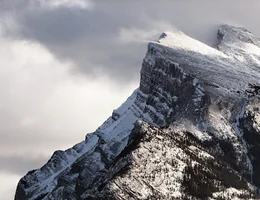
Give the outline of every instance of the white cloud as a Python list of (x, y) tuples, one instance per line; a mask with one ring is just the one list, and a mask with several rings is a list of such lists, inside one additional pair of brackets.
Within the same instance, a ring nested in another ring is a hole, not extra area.
[(19, 176), (11, 174), (6, 174), (0, 173), (0, 179), (2, 183), (1, 182), (0, 192), (0, 196), (1, 200), (7, 200), (14, 199), (15, 189), (18, 182), (20, 178)]
[(170, 23), (165, 21), (159, 21), (161, 20), (155, 21), (156, 20), (147, 19), (147, 25), (149, 25), (148, 27), (142, 28), (135, 27), (127, 28), (124, 27), (120, 28), (118, 35), (119, 41), (119, 42), (123, 44), (130, 43), (146, 43), (152, 40), (154, 40), (154, 38), (158, 38), (158, 34), (162, 33), (164, 31), (172, 31), (177, 29)]
[(84, 9), (89, 10), (87, 9), (92, 9), (93, 5), (93, 3), (91, 1), (87, 0), (39, 0), (38, 3), (42, 6), (46, 8), (53, 9), (53, 8), (62, 7), (75, 8)]
[[(116, 87), (105, 77), (94, 80), (86, 80), (84, 76), (74, 75), (71, 71), (73, 63), (68, 62), (62, 63), (57, 60), (43, 47), (36, 43), (18, 40), (14, 41), (3, 37), (0, 37), (0, 97), (0, 111), (2, 114), (0, 117), (0, 134), (1, 138), (0, 145), (1, 155), (25, 154), (29, 152), (36, 155), (41, 154), (49, 155), (56, 149), (67, 148), (71, 145), (84, 139), (85, 134), (94, 130), (111, 114), (112, 110), (121, 104), (134, 88), (134, 85), (127, 86), (122, 92)], [(17, 148), (10, 148), (11, 144)]]
[(134, 28), (121, 28), (119, 32), (119, 41), (124, 44), (125, 43), (139, 43), (148, 42), (146, 41), (150, 39), (148, 38), (156, 37), (154, 36), (158, 34), (158, 32), (154, 30), (149, 30)]
[(84, 10), (90, 10), (93, 8), (94, 4), (92, 0), (0, 0), (0, 5), (1, 15), (4, 13), (8, 13), (13, 12), (11, 13), (15, 15), (18, 13), (26, 11), (27, 12), (34, 9), (39, 9), (39, 11), (43, 11), (40, 9), (53, 9), (53, 10), (61, 7), (66, 8), (72, 8)]

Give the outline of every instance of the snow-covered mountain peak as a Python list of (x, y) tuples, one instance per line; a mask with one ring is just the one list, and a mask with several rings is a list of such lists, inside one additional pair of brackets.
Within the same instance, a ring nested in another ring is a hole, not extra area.
[(260, 84), (259, 73), (260, 75), (260, 59), (259, 38), (254, 36), (244, 28), (239, 28), (227, 25), (222, 25), (218, 31), (218, 39), (219, 43), (217, 48), (213, 48), (190, 37), (179, 31), (171, 32), (164, 32), (161, 36), (158, 41), (151, 42), (148, 47), (148, 52), (155, 54), (159, 57), (178, 63), (180, 67), (186, 73), (194, 76), (207, 82), (211, 85), (215, 85), (220, 95), (223, 94), (226, 96), (232, 96), (236, 98), (242, 94), (236, 91), (246, 91), (249, 83)]
[(226, 24), (223, 25), (222, 24), (218, 30), (219, 34), (221, 34), (225, 37), (221, 38), (220, 37), (222, 43), (230, 43), (234, 44), (238, 42), (238, 41), (248, 43), (253, 43), (253, 41), (252, 39), (256, 37), (250, 32), (250, 31), (243, 27), (237, 27)]
[(158, 44), (163, 45), (170, 48), (174, 50), (183, 51), (189, 51), (199, 53), (203, 55), (210, 55), (215, 56), (226, 57), (226, 55), (219, 51), (197, 40), (193, 38), (188, 36), (182, 32), (180, 31), (176, 31), (172, 32), (163, 32), (160, 37), (158, 41)]
[[(256, 192), (260, 186), (260, 119), (260, 83), (259, 58), (257, 53), (258, 43), (259, 39), (243, 28), (222, 25), (218, 32), (218, 50), (208, 46), (180, 32), (164, 32), (158, 41), (148, 43), (148, 49), (142, 65), (140, 85), (126, 101), (93, 133), (88, 133), (84, 141), (65, 151), (56, 151), (48, 162), (41, 168), (30, 172), (21, 179), (17, 187), (15, 200), (53, 200), (128, 199), (132, 200), (141, 199), (260, 199)], [(247, 45), (254, 45), (250, 50)]]
[(259, 73), (260, 71), (259, 64), (260, 66), (260, 40), (259, 38), (254, 36), (251, 32), (246, 29), (242, 27), (236, 27), (227, 25), (223, 25), (219, 28), (218, 32), (218, 36), (219, 42), (218, 49), (233, 58), (240, 63), (245, 66), (244, 70), (250, 71), (253, 73)]

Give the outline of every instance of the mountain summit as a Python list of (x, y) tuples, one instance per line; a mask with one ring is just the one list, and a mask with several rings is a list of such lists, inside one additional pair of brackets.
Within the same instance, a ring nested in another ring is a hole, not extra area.
[(260, 186), (260, 39), (254, 36), (245, 28), (222, 25), (219, 29), (217, 34), (218, 44), (216, 48), (210, 47), (180, 32), (163, 32), (158, 41), (149, 42), (147, 52), (142, 64), (140, 85), (126, 101), (93, 133), (87, 134), (85, 140), (65, 151), (56, 151), (50, 159), (42, 168), (28, 172), (19, 182), (16, 191), (15, 200), (76, 200), (111, 199), (120, 200), (159, 199), (260, 199), (258, 193)]

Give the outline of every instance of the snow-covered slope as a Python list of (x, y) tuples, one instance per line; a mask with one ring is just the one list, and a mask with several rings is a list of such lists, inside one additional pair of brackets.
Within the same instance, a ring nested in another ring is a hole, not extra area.
[(257, 199), (256, 189), (260, 186), (260, 146), (260, 111), (259, 107), (260, 79), (260, 40), (243, 28), (224, 25), (219, 28), (218, 35), (219, 43), (216, 49), (208, 46), (180, 32), (164, 32), (158, 41), (148, 43), (148, 49), (142, 65), (140, 85), (121, 107), (113, 111), (111, 116), (93, 133), (88, 134), (84, 141), (65, 151), (56, 151), (46, 165), (37, 170), (31, 171), (21, 179), (17, 187), (15, 200), (52, 200), (121, 199), (246, 199)]

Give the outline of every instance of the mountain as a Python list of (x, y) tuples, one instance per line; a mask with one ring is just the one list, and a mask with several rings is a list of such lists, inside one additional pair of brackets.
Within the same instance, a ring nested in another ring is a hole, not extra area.
[(28, 172), (18, 183), (15, 200), (54, 200), (127, 199), (131, 200), (144, 199), (260, 199), (258, 193), (260, 186), (260, 60), (260, 39), (254, 36), (245, 28), (222, 25), (219, 29), (217, 34), (218, 44), (216, 48), (210, 47), (180, 32), (163, 32), (158, 41), (149, 42), (147, 52), (142, 64), (140, 86), (133, 93), (95, 132), (87, 134), (85, 140), (65, 151), (56, 151), (49, 160), (42, 168)]

